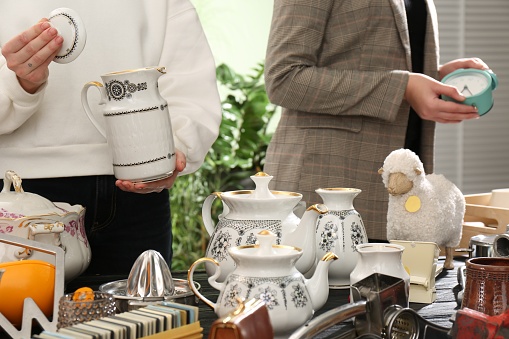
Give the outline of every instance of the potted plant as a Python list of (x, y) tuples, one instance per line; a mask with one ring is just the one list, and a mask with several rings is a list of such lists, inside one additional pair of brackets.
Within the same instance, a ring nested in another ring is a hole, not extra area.
[[(262, 169), (266, 151), (271, 135), (268, 130), (269, 123), (276, 110), (275, 106), (270, 103), (266, 94), (263, 78), (264, 65), (260, 64), (253, 68), (254, 74), (245, 76), (239, 75), (227, 65), (222, 64), (217, 67), (216, 72), (219, 88), (223, 98), (222, 103), (223, 116), (218, 139), (212, 146), (201, 168), (195, 173), (178, 178), (170, 192), (170, 199), (172, 215), (173, 239), (173, 253), (172, 270), (178, 270), (187, 269), (193, 262), (204, 255), (209, 237), (203, 225), (201, 217), (201, 210), (203, 202), (208, 195), (216, 191), (223, 191), (247, 188), (250, 183), (249, 177)], [(218, 203), (212, 210), (215, 217), (222, 209)]]

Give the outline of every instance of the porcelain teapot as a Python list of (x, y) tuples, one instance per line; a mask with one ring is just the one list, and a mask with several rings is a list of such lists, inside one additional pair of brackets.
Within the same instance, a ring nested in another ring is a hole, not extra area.
[[(240, 301), (255, 298), (263, 300), (267, 307), (276, 338), (287, 338), (290, 333), (310, 319), (316, 310), (320, 309), (326, 302), (329, 294), (328, 281), (328, 269), (330, 264), (339, 257), (330, 251), (319, 261), (311, 278), (307, 279), (297, 270), (295, 265), (297, 261), (303, 254), (302, 250), (291, 246), (275, 245), (277, 236), (269, 231), (263, 230), (256, 235), (258, 245), (248, 245), (229, 248), (228, 252), (236, 263), (236, 268), (229, 274), (224, 282), (218, 282), (217, 278), (221, 275), (222, 267), (216, 260), (209, 258), (200, 258), (191, 265), (188, 274), (188, 282), (195, 295), (212, 308), (220, 318), (236, 309)], [(197, 265), (204, 262), (213, 264), (215, 272), (208, 280), (211, 286), (220, 291), (217, 302), (214, 303), (201, 294), (193, 283), (193, 276)]]
[[(251, 177), (256, 186), (255, 190), (245, 190), (213, 193), (205, 200), (202, 209), (202, 214), (204, 225), (210, 237), (205, 256), (215, 259), (221, 266), (221, 273), (217, 281), (223, 281), (234, 268), (234, 262), (227, 251), (230, 247), (255, 244), (257, 233), (263, 230), (270, 231), (277, 235), (276, 243), (297, 247), (303, 249), (303, 254), (296, 265), (297, 269), (304, 274), (313, 268), (316, 256), (315, 229), (316, 220), (319, 215), (327, 212), (326, 206), (322, 204), (310, 206), (300, 219), (294, 214), (294, 210), (302, 199), (302, 195), (298, 193), (282, 191), (271, 191), (267, 186), (273, 177), (263, 172), (259, 172)], [(215, 226), (211, 215), (212, 203), (218, 197), (223, 203), (223, 210), (218, 218), (218, 222)], [(206, 270), (209, 277), (215, 271), (212, 265), (206, 265)]]
[[(52, 202), (42, 196), (24, 191), (21, 184), (22, 180), (15, 172), (10, 170), (5, 173), (3, 189), (0, 194), (0, 235), (8, 234), (60, 247), (65, 250), (65, 280), (69, 281), (81, 274), (89, 265), (91, 258), (91, 250), (86, 236), (84, 220), (85, 214), (85, 208), (80, 205), (71, 205), (61, 202)], [(0, 243), (0, 262), (6, 262), (30, 259), (42, 260), (54, 265), (56, 260), (53, 255), (16, 246)], [(11, 186), (15, 188), (11, 192)]]

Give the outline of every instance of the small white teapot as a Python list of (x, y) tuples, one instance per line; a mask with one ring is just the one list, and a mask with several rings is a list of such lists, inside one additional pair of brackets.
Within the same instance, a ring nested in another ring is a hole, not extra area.
[[(269, 190), (268, 185), (273, 177), (263, 172), (259, 172), (251, 177), (256, 186), (255, 190), (244, 190), (225, 192), (216, 192), (207, 197), (202, 208), (202, 214), (204, 225), (210, 237), (206, 252), (206, 256), (216, 260), (221, 266), (221, 273), (217, 280), (222, 282), (235, 267), (234, 262), (227, 250), (231, 247), (254, 244), (256, 240), (256, 234), (264, 229), (277, 235), (276, 243), (301, 248), (304, 252), (296, 264), (297, 270), (304, 274), (313, 269), (316, 259), (315, 227), (318, 216), (328, 212), (326, 205), (321, 204), (310, 206), (300, 219), (294, 214), (294, 210), (302, 200), (302, 195), (296, 192), (276, 191)], [(216, 198), (220, 198), (223, 203), (223, 211), (219, 218), (218, 222), (215, 226), (211, 215), (212, 203)], [(206, 270), (209, 277), (214, 272), (213, 265), (206, 264)]]
[[(218, 262), (210, 258), (201, 258), (194, 262), (189, 269), (188, 282), (195, 295), (212, 308), (219, 317), (223, 316), (236, 309), (240, 300), (246, 300), (252, 298), (260, 299), (266, 303), (276, 338), (286, 338), (297, 328), (301, 326), (313, 316), (314, 312), (322, 307), (327, 300), (329, 292), (328, 281), (328, 269), (330, 264), (339, 257), (330, 251), (320, 260), (311, 278), (307, 279), (297, 270), (295, 264), (302, 254), (302, 250), (291, 246), (275, 245), (277, 235), (264, 229), (256, 235), (259, 245), (251, 245), (228, 248), (229, 253), (237, 265), (235, 270), (227, 276), (226, 280), (221, 283), (217, 281), (222, 269)], [(220, 291), (219, 296), (215, 304), (200, 293), (193, 283), (193, 275), (197, 265), (204, 262), (214, 263), (215, 272), (208, 280), (211, 286)]]

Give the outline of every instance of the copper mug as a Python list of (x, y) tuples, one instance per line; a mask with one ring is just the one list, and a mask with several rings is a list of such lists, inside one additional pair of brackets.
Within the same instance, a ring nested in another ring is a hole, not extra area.
[(507, 298), (507, 292), (509, 289), (509, 258), (491, 257), (480, 257), (468, 259), (466, 263), (466, 281), (461, 308), (468, 308), (492, 316), (504, 313), (509, 307), (509, 298)]

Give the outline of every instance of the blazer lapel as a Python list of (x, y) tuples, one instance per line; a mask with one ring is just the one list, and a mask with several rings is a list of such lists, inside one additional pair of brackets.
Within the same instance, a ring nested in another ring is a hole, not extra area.
[(406, 61), (408, 69), (412, 70), (411, 51), (407, 19), (405, 5), (404, 0), (390, 0), (397, 28), (398, 28), (400, 39), (405, 51), (406, 57)]
[(427, 6), (427, 22), (425, 42), (424, 69), (424, 73), (436, 78), (438, 77), (438, 73), (436, 70), (438, 69), (439, 51), (438, 23), (438, 17), (437, 19), (436, 9), (433, 0), (426, 0)]

